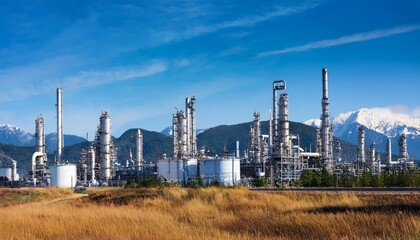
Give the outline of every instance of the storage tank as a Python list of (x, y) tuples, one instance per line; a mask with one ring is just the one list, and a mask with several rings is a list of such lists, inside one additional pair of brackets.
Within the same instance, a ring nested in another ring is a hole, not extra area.
[(77, 172), (76, 165), (68, 164), (70, 165), (59, 165), (51, 166), (51, 187), (68, 188), (74, 187), (76, 186), (77, 176)]
[(159, 159), (158, 162), (158, 177), (162, 177), (169, 181), (173, 181), (178, 180), (178, 170), (177, 166), (179, 161), (167, 159)]
[(200, 174), (203, 179), (206, 183), (206, 184), (210, 184), (216, 181), (223, 185), (228, 186), (234, 185), (239, 183), (240, 179), (240, 159), (231, 157), (227, 157), (223, 158), (212, 158), (200, 160)]
[(0, 168), (0, 177), (7, 177), (8, 180), (12, 180), (12, 169), (10, 168)]
[(169, 181), (175, 181), (183, 182), (188, 180), (188, 178), (195, 177), (197, 174), (197, 159), (181, 160), (177, 160), (162, 159), (158, 160), (158, 177), (162, 177)]

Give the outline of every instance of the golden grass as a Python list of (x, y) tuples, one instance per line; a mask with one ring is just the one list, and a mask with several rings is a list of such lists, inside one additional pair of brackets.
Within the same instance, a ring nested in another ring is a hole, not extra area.
[[(211, 188), (199, 189), (168, 188), (164, 189), (103, 189), (93, 192), (90, 196), (67, 202), (51, 202), (50, 199), (41, 202), (13, 205), (0, 208), (0, 239), (402, 239), (420, 239), (420, 194), (366, 194), (358, 195), (350, 193), (295, 193), (289, 192), (276, 194), (251, 192), (244, 188), (236, 189), (225, 189)], [(61, 195), (56, 192), (51, 194)]]

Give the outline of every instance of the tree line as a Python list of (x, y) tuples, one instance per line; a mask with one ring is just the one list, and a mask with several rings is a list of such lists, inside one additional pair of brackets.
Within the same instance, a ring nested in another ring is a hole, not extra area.
[(359, 176), (355, 176), (349, 172), (345, 172), (341, 175), (331, 174), (325, 169), (319, 172), (314, 170), (304, 169), (296, 186), (305, 187), (420, 187), (420, 174), (417, 172), (396, 172), (390, 171), (379, 174), (372, 174), (372, 172), (366, 172)]

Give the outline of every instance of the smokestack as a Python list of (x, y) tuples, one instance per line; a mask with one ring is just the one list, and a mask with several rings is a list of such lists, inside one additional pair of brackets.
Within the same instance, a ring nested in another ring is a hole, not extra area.
[(329, 110), (328, 87), (328, 71), (325, 67), (322, 70), (323, 93), (322, 102), (322, 112), (321, 137), (321, 158), (324, 165), (328, 172), (332, 173), (333, 168), (332, 155), (332, 142), (330, 130), (329, 115)]
[(90, 165), (91, 169), (90, 167), (91, 175), (91, 182), (96, 182), (95, 175), (95, 169), (96, 161), (95, 154), (95, 150), (92, 145), (89, 150), (90, 154)]
[(323, 99), (328, 99), (328, 70), (325, 68), (322, 69), (323, 86)]
[(63, 159), (62, 152), (63, 144), (64, 146), (63, 139), (63, 131), (62, 112), (62, 90), (61, 88), (57, 88), (57, 163), (60, 164), (61, 164)]
[(137, 132), (136, 145), (136, 155), (137, 167), (137, 171), (140, 171), (143, 163), (143, 136), (139, 128)]

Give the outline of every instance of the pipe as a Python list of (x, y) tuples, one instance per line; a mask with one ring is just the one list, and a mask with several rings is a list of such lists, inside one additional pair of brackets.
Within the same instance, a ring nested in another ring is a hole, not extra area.
[(43, 157), (44, 155), (44, 153), (40, 152), (34, 152), (32, 156), (32, 179), (34, 180), (36, 179), (35, 175), (36, 177), (36, 158), (39, 157)]
[(190, 104), (191, 112), (190, 110), (191, 118), (190, 120), (191, 124), (191, 152), (192, 150), (191, 154), (193, 158), (196, 157), (197, 153), (197, 144), (196, 139), (197, 141), (196, 132), (196, 125), (195, 108), (196, 100), (195, 96), (192, 96), (191, 99)]
[(61, 163), (63, 159), (62, 152), (63, 144), (64, 146), (63, 139), (63, 131), (62, 112), (62, 90), (61, 88), (57, 88), (57, 161), (59, 165)]

